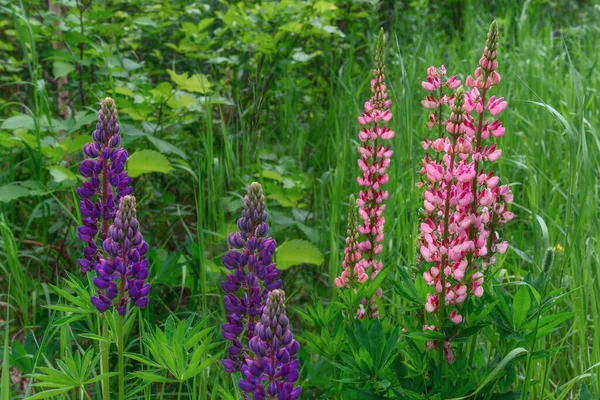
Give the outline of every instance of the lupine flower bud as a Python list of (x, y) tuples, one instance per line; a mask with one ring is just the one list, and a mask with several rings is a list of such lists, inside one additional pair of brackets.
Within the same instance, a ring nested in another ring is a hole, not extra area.
[(97, 276), (93, 281), (98, 290), (98, 296), (92, 296), (91, 301), (101, 313), (105, 311), (112, 305), (116, 306), (120, 315), (125, 315), (127, 303), (140, 307), (145, 307), (148, 303), (148, 296), (151, 284), (143, 282), (148, 276), (148, 260), (144, 258), (148, 250), (148, 246), (141, 234), (136, 214), (136, 198), (130, 194), (121, 198), (112, 224), (108, 230), (108, 236), (102, 244), (104, 250), (109, 256), (105, 258), (100, 258), (100, 266), (97, 270)]
[(294, 400), (300, 397), (302, 391), (301, 386), (293, 386), (299, 377), (299, 361), (293, 359), (299, 349), (299, 344), (293, 337), (285, 310), (285, 294), (283, 290), (275, 289), (268, 294), (262, 313), (260, 321), (256, 326), (257, 335), (250, 340), (249, 347), (254, 354), (254, 359), (247, 359), (241, 368), (242, 375), (239, 384), (247, 400), (252, 393), (254, 399), (279, 399)]
[[(509, 244), (499, 240), (496, 229), (514, 216), (507, 209), (507, 203), (512, 202), (512, 194), (507, 186), (499, 186), (500, 179), (491, 172), (486, 172), (482, 166), (483, 161), (494, 162), (502, 155), (496, 144), (484, 145), (483, 141), (491, 137), (501, 137), (505, 131), (500, 120), (486, 120), (485, 112), (494, 117), (506, 108), (506, 101), (493, 95), (486, 103), (487, 92), (500, 81), (497, 69), (498, 30), (495, 21), (491, 27), (479, 68), (465, 82), (471, 90), (467, 92), (461, 86), (456, 89), (448, 120), (438, 122), (444, 125), (449, 135), (423, 141), (422, 146), (439, 154), (433, 157), (425, 156), (420, 173), (424, 175), (424, 181), (420, 184), (424, 189), (423, 197), (425, 216), (421, 224), (420, 241), (420, 256), (426, 267), (423, 277), (426, 283), (433, 287), (434, 293), (428, 293), (425, 308), (428, 313), (445, 312), (444, 316), (457, 326), (465, 322), (461, 312), (463, 303), (470, 298), (475, 300), (483, 295), (484, 271), (495, 262), (495, 253), (504, 253)], [(448, 362), (452, 363), (455, 358), (449, 339), (435, 346), (427, 346), (431, 349), (440, 346)]]
[[(98, 114), (98, 121), (95, 129), (92, 134), (93, 142), (85, 145), (83, 151), (86, 158), (80, 165), (79, 171), (82, 176), (89, 179), (83, 182), (83, 186), (77, 189), (77, 193), (81, 197), (80, 208), (83, 221), (83, 225), (78, 228), (79, 237), (86, 245), (83, 259), (79, 259), (78, 263), (84, 272), (92, 270), (98, 270), (100, 266), (98, 247), (96, 240), (105, 241), (108, 227), (114, 217), (115, 207), (121, 197), (132, 193), (131, 179), (124, 170), (124, 164), (127, 158), (127, 153), (124, 149), (119, 148), (120, 142), (118, 118), (114, 100), (107, 98), (103, 101)], [(95, 238), (99, 232), (99, 237)]]
[[(271, 238), (267, 236), (268, 230), (265, 200), (261, 185), (253, 182), (248, 188), (247, 194), (244, 198), (244, 208), (242, 212), (242, 216), (237, 223), (239, 231), (229, 234), (228, 243), (232, 248), (223, 258), (223, 265), (231, 272), (221, 286), (226, 293), (224, 297), (224, 303), (227, 314), (227, 323), (222, 325), (222, 333), (225, 339), (231, 342), (228, 353), (228, 359), (223, 361), (223, 365), (227, 372), (232, 373), (238, 370), (248, 356), (247, 346), (249, 341), (255, 336), (256, 321), (260, 318), (263, 304), (269, 291), (280, 288), (282, 283), (279, 279), (280, 271), (273, 262), (273, 258), (276, 248), (276, 242)], [(242, 293), (237, 292), (242, 289)]]

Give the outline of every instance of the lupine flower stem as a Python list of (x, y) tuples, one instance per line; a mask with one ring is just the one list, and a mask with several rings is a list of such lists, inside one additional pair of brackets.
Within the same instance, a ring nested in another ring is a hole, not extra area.
[[(98, 321), (102, 320), (101, 335), (105, 340), (99, 342), (99, 344), (101, 355), (101, 374), (108, 373), (109, 371), (109, 361), (110, 341), (108, 329), (108, 323), (106, 318), (98, 317)], [(102, 395), (103, 400), (110, 400), (110, 377), (105, 377), (107, 378), (103, 378), (101, 383)]]
[(125, 376), (124, 359), (123, 355), (124, 351), (123, 323), (124, 316), (119, 315), (117, 338), (118, 358), (118, 381), (119, 399), (125, 399), (125, 385), (124, 380)]

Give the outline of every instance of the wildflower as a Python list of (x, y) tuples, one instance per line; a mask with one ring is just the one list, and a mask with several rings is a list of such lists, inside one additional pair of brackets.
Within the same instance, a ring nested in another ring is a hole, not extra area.
[[(502, 97), (487, 97), (487, 92), (501, 80), (496, 70), (497, 66), (498, 33), (497, 24), (492, 22), (485, 50), (473, 77), (469, 76), (465, 82), (472, 90), (466, 91), (460, 86), (456, 91), (450, 104), (451, 112), (447, 120), (436, 120), (440, 125), (444, 125), (448, 136), (441, 133), (437, 139), (423, 140), (422, 147), (438, 153), (435, 157), (425, 156), (420, 173), (424, 176), (424, 207), (426, 215), (421, 225), (420, 238), (420, 253), (422, 260), (430, 265), (423, 275), (425, 282), (434, 288), (434, 293), (428, 294), (425, 308), (428, 313), (438, 313), (441, 327), (446, 315), (455, 326), (463, 323), (462, 305), (469, 297), (478, 298), (484, 294), (484, 271), (495, 262), (495, 253), (505, 253), (508, 243), (500, 240), (496, 230), (514, 216), (506, 207), (512, 200), (512, 194), (507, 185), (500, 185), (500, 178), (482, 167), (484, 162), (496, 162), (503, 152), (494, 144), (484, 144), (484, 140), (501, 137), (505, 132), (501, 122), (495, 118), (506, 108), (507, 104)], [(440, 347), (449, 363), (455, 360), (449, 337)], [(426, 88), (437, 88), (441, 86), (430, 68)], [(486, 112), (494, 119), (486, 119)]]
[(112, 224), (108, 230), (108, 236), (103, 242), (102, 247), (108, 256), (99, 258), (100, 267), (96, 269), (97, 275), (93, 281), (98, 290), (98, 296), (91, 296), (91, 302), (100, 312), (104, 312), (112, 305), (116, 306), (120, 315), (125, 315), (127, 303), (140, 307), (147, 307), (150, 284), (143, 281), (148, 277), (148, 260), (144, 257), (148, 250), (148, 244), (143, 240), (136, 214), (136, 198), (130, 194), (121, 198)]
[[(222, 332), (225, 339), (231, 342), (228, 351), (228, 359), (223, 360), (223, 366), (230, 373), (237, 371), (248, 355), (245, 344), (255, 336), (256, 321), (260, 318), (263, 305), (269, 291), (281, 288), (281, 282), (278, 278), (281, 272), (272, 261), (276, 246), (276, 241), (267, 236), (268, 231), (267, 216), (262, 186), (258, 183), (253, 183), (249, 186), (247, 194), (244, 198), (244, 207), (241, 218), (237, 222), (239, 231), (231, 233), (228, 238), (228, 243), (232, 248), (223, 258), (223, 265), (233, 273), (227, 275), (227, 280), (221, 283), (223, 290), (227, 293), (224, 297), (225, 310), (227, 314), (227, 323), (222, 325)], [(241, 288), (242, 294), (237, 294)]]
[(427, 76), (426, 80), (422, 82), (422, 86), (426, 91), (430, 92), (422, 102), (423, 107), (434, 110), (430, 114), (429, 119), (426, 125), (429, 129), (436, 125), (440, 127), (440, 137), (443, 133), (442, 126), (444, 121), (443, 114), (444, 107), (449, 107), (454, 99), (453, 95), (447, 96), (442, 89), (447, 88), (453, 90), (460, 86), (461, 82), (455, 75), (445, 79), (447, 72), (445, 65), (442, 65), (438, 70), (433, 66), (429, 67), (427, 71)]
[(99, 258), (100, 254), (96, 239), (98, 232), (100, 241), (104, 241), (107, 236), (109, 226), (113, 219), (120, 198), (132, 193), (131, 179), (123, 169), (128, 156), (127, 151), (120, 147), (120, 127), (118, 123), (116, 106), (112, 98), (105, 98), (98, 113), (98, 121), (95, 129), (92, 134), (93, 142), (86, 144), (83, 151), (86, 158), (80, 165), (79, 171), (83, 178), (88, 178), (77, 191), (80, 198), (80, 209), (83, 220), (83, 225), (77, 228), (79, 237), (86, 245), (84, 249), (84, 258), (78, 260), (78, 263), (84, 272), (100, 269)]
[(335, 286), (339, 288), (348, 287), (356, 287), (357, 284), (364, 283), (368, 278), (363, 268), (358, 263), (361, 256), (358, 250), (358, 241), (359, 235), (357, 227), (358, 222), (354, 195), (350, 195), (349, 208), (346, 247), (344, 253), (344, 260), (342, 264), (344, 268), (341, 275), (334, 280)]
[(254, 355), (254, 359), (247, 359), (241, 368), (242, 376), (239, 382), (239, 386), (244, 392), (244, 398), (249, 398), (247, 394), (252, 393), (254, 399), (279, 399), (294, 400), (300, 397), (302, 391), (301, 386), (293, 386), (299, 377), (299, 361), (293, 359), (299, 349), (299, 344), (293, 337), (285, 310), (285, 294), (282, 290), (276, 289), (268, 293), (260, 321), (256, 326), (257, 335), (249, 340), (249, 347)]
[(356, 202), (362, 223), (358, 228), (359, 233), (366, 238), (357, 245), (363, 257), (358, 263), (359, 268), (365, 271), (370, 271), (373, 281), (382, 267), (382, 263), (378, 258), (383, 249), (384, 229), (385, 219), (383, 215), (385, 208), (384, 202), (388, 197), (388, 192), (382, 188), (388, 181), (389, 177), (386, 171), (393, 153), (389, 145), (385, 145), (386, 141), (391, 140), (394, 136), (394, 132), (389, 128), (388, 123), (393, 118), (390, 110), (391, 100), (387, 99), (384, 71), (384, 46), (383, 29), (377, 39), (375, 62), (375, 67), (371, 82), (372, 98), (364, 104), (364, 112), (357, 120), (363, 127), (359, 133), (359, 139), (362, 144), (359, 148), (360, 158), (358, 162), (362, 174), (357, 180), (359, 185), (363, 187)]

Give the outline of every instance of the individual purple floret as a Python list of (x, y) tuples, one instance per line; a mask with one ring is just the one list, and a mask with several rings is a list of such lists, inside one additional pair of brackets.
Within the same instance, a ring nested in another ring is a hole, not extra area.
[(150, 284), (143, 281), (148, 277), (148, 260), (144, 258), (148, 250), (148, 245), (143, 239), (136, 216), (136, 198), (129, 194), (121, 198), (112, 224), (108, 230), (108, 236), (103, 242), (102, 246), (108, 257), (99, 259), (100, 266), (97, 270), (97, 275), (93, 281), (98, 290), (98, 296), (92, 296), (91, 301), (100, 312), (106, 311), (112, 305), (116, 306), (120, 315), (124, 315), (128, 303), (144, 308), (148, 303), (148, 294), (150, 290)]
[(99, 256), (96, 238), (100, 230), (99, 240), (103, 241), (106, 237), (109, 226), (114, 216), (115, 210), (115, 205), (119, 203), (120, 198), (132, 193), (131, 180), (124, 168), (128, 156), (127, 151), (120, 147), (121, 139), (119, 135), (120, 127), (117, 121), (117, 113), (114, 100), (110, 98), (105, 98), (98, 113), (98, 121), (95, 129), (92, 134), (94, 142), (86, 144), (83, 151), (86, 158), (80, 165), (79, 171), (82, 176), (89, 179), (83, 182), (82, 187), (77, 189), (77, 193), (81, 197), (80, 206), (83, 221), (83, 225), (78, 228), (79, 237), (87, 245), (84, 249), (84, 258), (77, 260), (84, 272), (99, 269)]
[(261, 185), (253, 182), (248, 188), (248, 192), (244, 199), (244, 207), (241, 218), (236, 222), (240, 231), (229, 234), (228, 244), (233, 248), (223, 257), (223, 265), (232, 272), (221, 285), (226, 294), (224, 298), (224, 304), (227, 315), (227, 323), (222, 325), (222, 332), (225, 339), (231, 342), (228, 352), (229, 358), (223, 361), (224, 368), (230, 373), (237, 371), (248, 356), (247, 347), (247, 342), (255, 336), (255, 323), (260, 317), (263, 304), (269, 291), (281, 288), (280, 272), (272, 261), (276, 246), (276, 242), (271, 238), (266, 236), (268, 232), (267, 215), (265, 208), (265, 201)]
[(285, 310), (285, 294), (283, 290), (275, 289), (269, 293), (262, 314), (261, 319), (256, 326), (256, 335), (249, 342), (249, 348), (254, 354), (254, 359), (247, 359), (241, 369), (243, 377), (239, 381), (239, 386), (244, 392), (244, 398), (248, 400), (251, 393), (254, 400), (271, 399), (294, 400), (300, 397), (302, 391), (301, 386), (293, 386), (299, 377), (299, 361), (293, 359), (299, 349), (299, 344), (293, 337)]

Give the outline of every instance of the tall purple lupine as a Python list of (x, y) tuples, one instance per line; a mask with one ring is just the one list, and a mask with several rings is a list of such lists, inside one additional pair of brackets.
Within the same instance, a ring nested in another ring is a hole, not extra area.
[(119, 134), (120, 130), (115, 102), (110, 98), (105, 98), (98, 113), (98, 121), (95, 129), (92, 134), (93, 142), (86, 144), (83, 151), (86, 158), (79, 167), (80, 174), (85, 178), (90, 178), (76, 191), (81, 198), (80, 208), (84, 224), (78, 228), (79, 238), (87, 245), (84, 249), (84, 258), (77, 260), (84, 272), (100, 268), (99, 255), (99, 249), (96, 240), (104, 241), (107, 237), (109, 226), (113, 219), (120, 198), (132, 193), (131, 179), (123, 169), (128, 156), (127, 151), (120, 146), (121, 139)]
[[(120, 128), (114, 99), (105, 98), (98, 113), (98, 122), (92, 134), (93, 142), (85, 145), (83, 151), (86, 158), (80, 166), (79, 171), (84, 178), (89, 178), (77, 192), (81, 199), (80, 208), (84, 224), (78, 228), (79, 237), (86, 245), (83, 258), (77, 261), (85, 273), (93, 269), (97, 274), (93, 281), (98, 290), (98, 294), (90, 299), (93, 305), (101, 312), (108, 310), (113, 304), (123, 316), (128, 302), (140, 307), (147, 306), (150, 284), (143, 284), (148, 274), (148, 261), (143, 258), (149, 249), (140, 232), (135, 209), (136, 202), (131, 185), (131, 179), (125, 170), (125, 164), (128, 155), (126, 150), (121, 147)], [(96, 243), (99, 239), (101, 246)]]
[(281, 288), (281, 282), (278, 278), (281, 272), (272, 261), (276, 246), (276, 241), (267, 236), (268, 231), (267, 216), (265, 209), (265, 201), (261, 185), (255, 182), (249, 186), (247, 194), (244, 198), (244, 207), (241, 218), (237, 222), (239, 231), (231, 233), (228, 238), (229, 245), (233, 248), (223, 257), (223, 265), (232, 272), (221, 285), (226, 294), (224, 298), (224, 303), (227, 314), (227, 323), (222, 325), (222, 332), (225, 339), (231, 342), (228, 352), (229, 358), (223, 361), (223, 365), (227, 372), (232, 373), (239, 370), (241, 366), (249, 356), (247, 344), (255, 335), (256, 322), (260, 319), (263, 305), (269, 291)]
[(148, 260), (144, 258), (148, 250), (148, 244), (143, 240), (136, 214), (136, 198), (131, 195), (126, 195), (120, 199), (119, 205), (114, 217), (113, 223), (108, 230), (108, 236), (104, 241), (102, 247), (108, 256), (100, 259), (100, 266), (96, 271), (98, 275), (93, 281), (98, 290), (98, 296), (92, 296), (91, 301), (100, 312), (104, 312), (112, 305), (116, 306), (120, 315), (124, 315), (128, 303), (140, 307), (145, 307), (148, 303), (148, 294), (150, 290), (150, 284), (143, 282), (148, 276)]
[(243, 376), (239, 382), (239, 386), (244, 392), (244, 398), (248, 399), (251, 393), (254, 400), (273, 399), (295, 400), (300, 397), (302, 390), (301, 386), (293, 386), (299, 377), (299, 361), (293, 359), (299, 349), (299, 344), (293, 337), (285, 310), (285, 292), (276, 288), (269, 293), (265, 303), (260, 322), (256, 326), (257, 335), (249, 341), (249, 348), (254, 354), (254, 359), (247, 359), (241, 370)]

